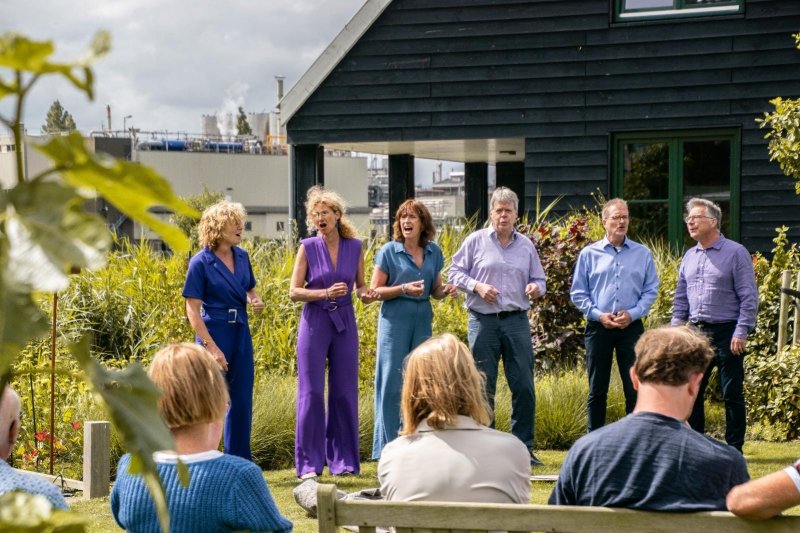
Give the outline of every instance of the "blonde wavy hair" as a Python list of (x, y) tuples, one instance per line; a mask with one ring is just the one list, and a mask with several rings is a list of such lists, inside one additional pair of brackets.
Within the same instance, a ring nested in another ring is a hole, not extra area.
[(317, 205), (321, 203), (325, 205), (340, 216), (338, 223), (338, 229), (340, 237), (345, 238), (352, 238), (356, 237), (357, 233), (355, 228), (350, 221), (345, 218), (346, 210), (346, 204), (343, 198), (337, 193), (333, 191), (327, 190), (322, 186), (313, 186), (308, 191), (305, 205), (306, 209), (307, 218), (306, 222), (309, 233), (317, 230), (314, 220), (313, 213)]
[(203, 211), (201, 219), (198, 226), (198, 237), (200, 246), (205, 248), (216, 249), (221, 241), (223, 236), (223, 229), (230, 223), (237, 225), (244, 226), (244, 222), (246, 217), (246, 211), (242, 204), (224, 200), (210, 206)]
[(163, 394), (158, 401), (158, 408), (168, 427), (172, 430), (220, 420), (226, 413), (229, 401), (229, 395), (223, 375), (215, 359), (205, 348), (193, 343), (181, 343), (170, 345), (160, 350), (153, 359), (147, 374)]
[(478, 371), (468, 347), (455, 336), (448, 333), (428, 339), (411, 352), (406, 358), (401, 399), (401, 409), (403, 425), (400, 435), (408, 435), (414, 433), (422, 421), (426, 420), (430, 428), (441, 429), (455, 425), (458, 415), (469, 416), (480, 424), (487, 425), (491, 423), (491, 413), (486, 397), (484, 376)]

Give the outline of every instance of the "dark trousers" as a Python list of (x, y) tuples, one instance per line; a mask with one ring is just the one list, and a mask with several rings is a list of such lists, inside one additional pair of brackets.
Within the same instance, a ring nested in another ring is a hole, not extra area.
[(700, 322), (694, 325), (708, 336), (715, 350), (716, 354), (704, 375), (700, 388), (689, 422), (692, 428), (701, 433), (705, 431), (704, 397), (710, 374), (714, 367), (717, 366), (725, 405), (726, 421), (725, 439), (728, 444), (741, 451), (744, 442), (746, 427), (746, 410), (743, 391), (744, 371), (743, 363), (744, 355), (734, 355), (729, 348), (736, 326), (736, 322), (713, 323)]
[(485, 315), (470, 311), (468, 322), (468, 340), (477, 368), (486, 375), (486, 391), (492, 412), (494, 412), (494, 399), (500, 358), (502, 357), (506, 377), (512, 397), (511, 426), (511, 433), (524, 443), (530, 451), (533, 446), (534, 436), (535, 394), (533, 376), (533, 356), (530, 326), (526, 312), (517, 313), (501, 318), (496, 315)]
[(588, 320), (584, 335), (589, 383), (589, 392), (587, 402), (587, 425), (589, 433), (605, 425), (607, 406), (607, 398), (614, 352), (616, 352), (617, 363), (625, 397), (626, 413), (633, 412), (637, 397), (629, 372), (635, 360), (634, 345), (645, 330), (641, 320), (634, 321), (628, 327), (621, 329), (607, 329), (598, 321)]

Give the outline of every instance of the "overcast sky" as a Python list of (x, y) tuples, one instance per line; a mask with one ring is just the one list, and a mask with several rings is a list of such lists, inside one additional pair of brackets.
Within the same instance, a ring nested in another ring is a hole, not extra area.
[[(0, 0), (0, 29), (16, 31), (38, 40), (53, 39), (59, 59), (77, 58), (86, 49), (96, 31), (102, 29), (111, 31), (112, 51), (95, 66), (96, 96), (93, 103), (66, 82), (40, 82), (28, 99), (24, 119), (29, 133), (37, 133), (45, 121), (46, 111), (57, 98), (74, 118), (79, 129), (86, 133), (106, 126), (106, 104), (112, 107), (112, 128), (121, 130), (124, 116), (131, 115), (126, 124), (146, 131), (201, 132), (201, 116), (240, 105), (248, 112), (271, 111), (276, 103), (274, 75), (285, 75), (287, 92), (363, 4), (363, 0), (82, 0)], [(7, 99), (0, 102), (0, 113), (8, 117), (9, 107)]]

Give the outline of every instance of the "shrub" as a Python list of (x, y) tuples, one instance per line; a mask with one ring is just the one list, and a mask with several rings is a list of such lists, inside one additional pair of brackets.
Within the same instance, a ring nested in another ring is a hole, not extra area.
[(583, 351), (583, 331), (584, 319), (581, 313), (572, 303), (570, 297), (570, 290), (574, 268), (578, 256), (583, 247), (591, 242), (587, 234), (590, 223), (590, 216), (587, 212), (569, 216), (554, 222), (544, 221), (534, 228), (522, 228), (536, 246), (543, 267), (547, 277), (547, 290), (544, 296), (533, 301), (531, 309), (530, 317), (536, 357), (536, 365), (544, 370), (553, 370), (575, 367), (581, 359)]
[(772, 431), (761, 435), (776, 440), (790, 440), (800, 438), (800, 347), (787, 347), (779, 354), (772, 354), (748, 359), (748, 368), (745, 374), (746, 384), (745, 391), (751, 422), (757, 422), (764, 426), (772, 426)]

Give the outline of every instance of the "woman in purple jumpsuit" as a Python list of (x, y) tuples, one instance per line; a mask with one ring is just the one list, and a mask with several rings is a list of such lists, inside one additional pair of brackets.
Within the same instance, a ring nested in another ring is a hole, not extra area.
[[(300, 322), (297, 347), (298, 365), (298, 389), (295, 452), (295, 466), (299, 478), (320, 476), (326, 463), (332, 475), (360, 472), (358, 408), (358, 336), (351, 296), (354, 282), (357, 296), (365, 303), (374, 301), (377, 295), (364, 283), (364, 262), (361, 241), (355, 238), (355, 229), (343, 216), (345, 212), (344, 202), (338, 194), (315, 185), (308, 191), (306, 205), (308, 228), (317, 230), (317, 236), (303, 240), (298, 250), (291, 281), (290, 296), (291, 300), (305, 302)], [(328, 364), (328, 412), (326, 417), (324, 400), (326, 360)]]

